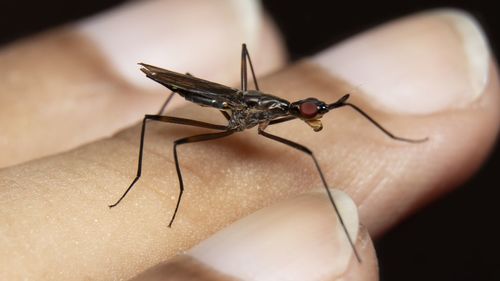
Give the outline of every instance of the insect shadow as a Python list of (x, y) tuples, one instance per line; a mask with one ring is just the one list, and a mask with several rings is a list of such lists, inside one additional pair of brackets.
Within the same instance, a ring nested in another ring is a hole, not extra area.
[[(359, 113), (389, 137), (396, 140), (414, 143), (421, 142), (428, 139), (409, 139), (396, 136), (383, 127), (360, 108), (348, 102), (349, 93), (332, 103), (326, 103), (315, 98), (309, 98), (292, 102), (279, 97), (261, 92), (255, 74), (249, 53), (245, 44), (243, 44), (241, 54), (241, 90), (194, 77), (189, 74), (181, 74), (140, 62), (142, 72), (149, 78), (163, 85), (172, 91), (156, 115), (145, 115), (142, 123), (137, 172), (136, 176), (123, 194), (110, 208), (117, 206), (129, 192), (141, 176), (145, 132), (148, 120), (212, 129), (218, 132), (193, 135), (175, 140), (173, 147), (173, 153), (180, 191), (174, 211), (168, 226), (171, 227), (176, 217), (184, 190), (183, 178), (179, 162), (177, 150), (178, 146), (190, 143), (201, 142), (223, 138), (250, 128), (257, 126), (258, 134), (262, 136), (303, 152), (311, 157), (318, 172), (327, 195), (358, 261), (362, 261), (346, 228), (319, 164), (313, 152), (305, 146), (295, 142), (264, 131), (269, 126), (290, 121), (296, 119), (300, 119), (310, 126), (316, 132), (323, 128), (321, 121), (322, 116), (335, 108), (348, 107)], [(227, 121), (227, 125), (219, 125), (196, 120), (162, 115), (175, 93), (183, 97), (188, 101), (204, 106), (218, 109)], [(247, 61), (250, 68), (254, 84), (255, 90), (248, 90)]]

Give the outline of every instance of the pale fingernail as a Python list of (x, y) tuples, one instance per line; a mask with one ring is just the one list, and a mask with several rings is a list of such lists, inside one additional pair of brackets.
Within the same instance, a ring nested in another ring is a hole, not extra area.
[[(188, 251), (187, 255), (211, 271), (240, 280), (257, 280), (261, 281), (272, 280), (324, 280), (327, 276), (330, 280), (343, 275), (348, 268), (351, 262), (356, 262), (354, 254), (347, 237), (325, 192), (321, 191), (308, 193), (261, 210), (231, 225)], [(357, 209), (355, 204), (347, 194), (337, 190), (332, 190), (333, 196), (352, 239), (356, 241), (358, 235), (359, 223)]]
[[(108, 59), (117, 74), (124, 76), (126, 80), (144, 87), (155, 87), (155, 85), (138, 73), (137, 62), (148, 62), (180, 72), (189, 72), (195, 75), (223, 83), (233, 82), (222, 69), (237, 69), (240, 56), (241, 43), (246, 42), (250, 48), (257, 46), (263, 23), (263, 17), (259, 1), (242, 0), (220, 1), (205, 1), (156, 0), (152, 1), (136, 1), (128, 3), (120, 7), (85, 20), (77, 25), (80, 31), (95, 42)], [(214, 67), (218, 67), (222, 71), (214, 71)]]
[(445, 109), (465, 106), (483, 94), (488, 82), (490, 59), (490, 53), (486, 37), (477, 21), (470, 15), (462, 11), (451, 9), (440, 9), (411, 16), (387, 24), (359, 35), (314, 57), (313, 61), (319, 64), (333, 74), (345, 80), (355, 87), (352, 92), (360, 91), (369, 96), (374, 104), (390, 111), (419, 114), (427, 114)]

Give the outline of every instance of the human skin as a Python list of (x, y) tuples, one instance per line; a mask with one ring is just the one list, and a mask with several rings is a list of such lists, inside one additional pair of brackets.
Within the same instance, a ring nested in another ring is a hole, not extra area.
[[(120, 196), (135, 174), (140, 128), (138, 124), (111, 137), (90, 143), (70, 151), (1, 170), (0, 179), (2, 232), (6, 241), (0, 261), (4, 269), (2, 279), (14, 279), (18, 277), (58, 279), (95, 279), (99, 280), (128, 278), (193, 246), (229, 224), (266, 206), (271, 206), (249, 216), (250, 223), (256, 215), (265, 218), (275, 208), (282, 210), (294, 205), (301, 211), (301, 202), (313, 202), (313, 209), (325, 210), (325, 204), (309, 192), (322, 186), (310, 157), (283, 145), (258, 136), (252, 129), (218, 141), (181, 146), (179, 153), (186, 189), (177, 219), (171, 229), (166, 228), (178, 194), (177, 178), (171, 152), (171, 144), (175, 139), (209, 130), (151, 122), (148, 126), (142, 179), (119, 206), (111, 210), (106, 207)], [(364, 92), (338, 69), (327, 67), (337, 61), (326, 53), (312, 59), (299, 62), (259, 81), (263, 91), (293, 100), (313, 96), (331, 103), (346, 93), (355, 90), (351, 102), (359, 106), (396, 135), (412, 138), (430, 137), (426, 143), (412, 144), (391, 140), (360, 116), (346, 108), (329, 113), (322, 119), (325, 129), (316, 134), (303, 122), (297, 121), (270, 127), (269, 132), (303, 143), (316, 154), (330, 185), (340, 188), (350, 195), (359, 208), (359, 221), (367, 226), (359, 231), (360, 240), (370, 245), (367, 231), (377, 236), (410, 213), (462, 182), (476, 170), (491, 148), (499, 128), (498, 76), (493, 58), (488, 57), (485, 84), (474, 95), (447, 93), (447, 86), (457, 79), (465, 79), (459, 70), (443, 82), (441, 94), (455, 97), (429, 96), (439, 100), (440, 106), (430, 109), (414, 102), (393, 108), (374, 87)], [(399, 32), (397, 27), (414, 28), (421, 26), (437, 31), (437, 36), (449, 36), (450, 44), (460, 51), (455, 32), (446, 32), (456, 24), (446, 16), (429, 14), (390, 24), (380, 30)], [(223, 117), (215, 111), (190, 104), (182, 104), (167, 111), (170, 115), (223, 124)], [(361, 270), (347, 269), (345, 274), (330, 279), (358, 280), (367, 271), (365, 280), (376, 280), (376, 260), (371, 246), (360, 247), (365, 267)], [(186, 254), (209, 265), (201, 256), (211, 239)], [(359, 48), (355, 40), (333, 49), (332, 53)], [(177, 257), (168, 264), (182, 269), (183, 257)], [(413, 85), (425, 85), (429, 82), (415, 79)], [(424, 73), (417, 75), (421, 68), (415, 67), (414, 76), (425, 77)], [(373, 31), (366, 36), (384, 37)], [(460, 20), (467, 22), (467, 16), (459, 15)], [(443, 48), (442, 52), (450, 53), (450, 48)], [(227, 229), (241, 228), (238, 224)], [(355, 209), (350, 214), (357, 218)], [(384, 73), (392, 72), (389, 66)]]

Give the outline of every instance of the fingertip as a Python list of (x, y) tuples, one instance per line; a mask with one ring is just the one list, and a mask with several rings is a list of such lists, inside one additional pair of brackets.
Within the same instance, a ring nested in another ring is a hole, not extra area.
[(423, 12), (393, 21), (363, 33), (327, 50), (314, 58), (314, 61), (333, 74), (360, 88), (363, 93), (368, 96), (373, 104), (383, 110), (395, 112), (425, 115), (453, 108), (461, 108), (468, 107), (484, 93), (487, 86), (491, 56), (486, 35), (474, 17), (462, 10), (446, 8)]
[(353, 253), (326, 194), (322, 191), (311, 192), (261, 210), (227, 227), (185, 253), (152, 268), (137, 276), (134, 280), (159, 280), (166, 275), (177, 280), (194, 280), (196, 276), (203, 276), (203, 280), (225, 281), (230, 280), (264, 281), (285, 280), (365, 280), (378, 280), (377, 262), (372, 243), (365, 227), (358, 228), (359, 223), (355, 203), (344, 193), (337, 190), (331, 190), (350, 235), (354, 236), (356, 246), (364, 261), (358, 262)]
[(360, 228), (358, 240), (356, 242), (356, 247), (360, 250), (360, 254), (363, 258), (361, 262), (350, 261), (351, 262), (342, 277), (337, 279), (332, 280), (352, 281), (356, 280), (371, 281), (379, 280), (378, 261), (375, 249), (371, 238), (366, 228), (362, 224)]
[[(355, 242), (355, 246), (363, 260), (362, 264), (358, 262), (344, 230), (327, 195), (323, 190), (304, 194), (258, 211), (224, 229), (187, 252), (189, 256), (218, 272), (238, 279), (249, 280), (356, 280), (362, 272), (376, 272), (373, 250), (366, 229), (362, 229), (363, 233), (359, 233), (359, 221), (356, 205), (348, 195), (338, 190), (332, 190), (332, 194), (349, 235)], [(348, 275), (352, 279), (344, 279)]]
[[(157, 0), (149, 1), (132, 2), (80, 22), (77, 26), (80, 32), (93, 41), (105, 56), (117, 74), (136, 85), (149, 88), (156, 86), (138, 75), (133, 65), (138, 61), (152, 62), (156, 65), (183, 73), (189, 71), (200, 77), (222, 83), (232, 83), (237, 80), (240, 48), (242, 42), (247, 43), (251, 49), (259, 51), (254, 57), (264, 57), (267, 62), (256, 69), (260, 75), (273, 70), (281, 65), (282, 61), (274, 59), (282, 57), (283, 49), (278, 34), (269, 18), (263, 13), (259, 1), (218, 1), (214, 2), (198, 1)], [(263, 43), (267, 48), (260, 48)], [(272, 39), (263, 42), (262, 39)]]

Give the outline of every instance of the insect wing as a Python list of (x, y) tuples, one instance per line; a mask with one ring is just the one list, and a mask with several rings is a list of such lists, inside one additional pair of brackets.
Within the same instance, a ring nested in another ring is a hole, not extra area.
[(182, 74), (164, 69), (146, 64), (140, 63), (142, 67), (141, 70), (145, 73), (147, 77), (182, 95), (191, 94), (201, 95), (210, 98), (233, 100), (235, 95), (240, 90), (233, 88), (184, 74)]

